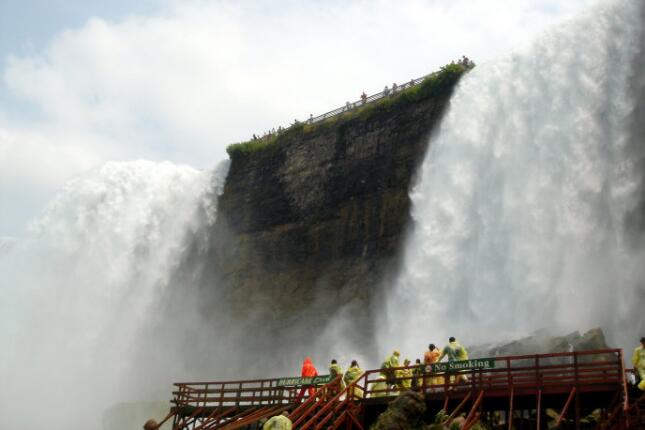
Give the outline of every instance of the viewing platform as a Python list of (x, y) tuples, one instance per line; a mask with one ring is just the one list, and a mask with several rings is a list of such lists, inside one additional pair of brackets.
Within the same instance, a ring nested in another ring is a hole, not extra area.
[[(464, 430), (468, 430), (478, 422), (494, 422), (509, 429), (534, 429), (561, 428), (636, 429), (645, 428), (645, 399), (642, 392), (627, 385), (622, 349), (499, 357), (438, 364), (427, 370), (425, 377), (418, 376), (391, 379), (392, 384), (416, 378), (418, 383), (416, 390), (424, 395), (428, 417), (433, 417), (443, 409), (451, 421), (461, 414), (465, 418)], [(400, 388), (389, 386), (384, 389), (375, 388), (381, 376), (382, 369), (367, 370), (353, 383), (340, 391), (340, 377), (323, 376), (315, 378), (280, 378), (239, 381), (175, 383), (171, 410), (162, 422), (172, 420), (172, 429), (259, 429), (261, 420), (288, 411), (295, 429), (367, 429), (400, 393)], [(303, 386), (315, 386), (316, 394), (300, 402), (296, 396)]]

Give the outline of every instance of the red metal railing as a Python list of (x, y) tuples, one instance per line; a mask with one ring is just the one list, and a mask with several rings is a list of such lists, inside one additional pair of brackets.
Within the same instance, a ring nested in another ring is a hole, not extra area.
[[(191, 428), (195, 430), (220, 429), (233, 430), (294, 408), (296, 403), (300, 401), (298, 394), (302, 386), (284, 386), (284, 378), (242, 381), (183, 382), (174, 384), (177, 389), (173, 391), (174, 397), (172, 402), (176, 405), (171, 412), (174, 417), (173, 429), (182, 429)], [(294, 413), (300, 410), (304, 412), (311, 406), (328, 399), (338, 391), (340, 376), (325, 385), (319, 384), (314, 386), (318, 388), (314, 396), (308, 397)]]
[(174, 383), (176, 390), (172, 392), (174, 396), (173, 403), (179, 407), (218, 407), (268, 405), (289, 404), (294, 402), (301, 387), (278, 385), (280, 378), (265, 379), (238, 381), (185, 382)]
[[(501, 357), (494, 357), (494, 368), (464, 370), (433, 374), (425, 372), (425, 377), (420, 377), (421, 381), (420, 388), (429, 393), (450, 391), (454, 389), (467, 387), (473, 390), (486, 390), (487, 396), (493, 395), (497, 392), (507, 396), (509, 389), (519, 390), (524, 389), (541, 389), (546, 392), (562, 390), (572, 386), (580, 386), (580, 390), (584, 391), (603, 384), (608, 385), (623, 384), (623, 368), (621, 349), (603, 350)], [(404, 381), (410, 381), (420, 376), (395, 377), (387, 379), (397, 385), (381, 389), (372, 388), (378, 383), (383, 371), (379, 369), (366, 371), (356, 384), (365, 392), (367, 398), (396, 395), (404, 389)], [(400, 367), (390, 370), (395, 373), (403, 369), (413, 370), (419, 367)], [(437, 377), (442, 383), (436, 383)], [(467, 382), (462, 379), (465, 375)]]
[(492, 358), (493, 364), (490, 368), (473, 369), (436, 373), (428, 373), (425, 366), (406, 368), (423, 371), (411, 376), (400, 376), (405, 367), (391, 369), (385, 388), (377, 389), (375, 384), (383, 382), (381, 369), (368, 370), (343, 390), (339, 390), (340, 377), (325, 385), (319, 386), (315, 394), (300, 404), (297, 395), (302, 387), (278, 385), (279, 379), (268, 379), (237, 381), (177, 383), (173, 401), (177, 414), (173, 428), (186, 428), (190, 423), (200, 429), (237, 428), (243, 424), (290, 409), (294, 428), (302, 429), (355, 428), (362, 429), (362, 416), (366, 403), (388, 401), (412, 384), (412, 379), (418, 378), (417, 389), (424, 392), (427, 398), (440, 399), (447, 410), (449, 398), (458, 398), (462, 401), (453, 414), (469, 401), (473, 404), (466, 418), (467, 428), (473, 425), (480, 419), (476, 407), (484, 398), (499, 396), (508, 397), (512, 417), (513, 397), (521, 395), (536, 395), (536, 409), (541, 410), (541, 396), (553, 394), (568, 396), (558, 419), (564, 420), (570, 406), (582, 393), (603, 391), (616, 393), (614, 404), (605, 406), (609, 414), (607, 422), (626, 416), (628, 409), (640, 408), (628, 402), (622, 351), (618, 349), (603, 350), (501, 357)]

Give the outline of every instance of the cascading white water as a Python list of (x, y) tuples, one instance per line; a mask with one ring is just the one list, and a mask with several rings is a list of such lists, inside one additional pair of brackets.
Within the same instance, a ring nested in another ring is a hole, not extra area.
[[(190, 286), (170, 286), (169, 279), (185, 251), (187, 235), (214, 221), (216, 214), (214, 194), (220, 193), (229, 164), (224, 164), (211, 173), (171, 164), (136, 161), (124, 163), (109, 163), (93, 174), (70, 183), (32, 227), (29, 236), (16, 242), (0, 256), (0, 340), (0, 376), (3, 386), (0, 402), (4, 428), (21, 429), (47, 428), (51, 429), (80, 428), (101, 429), (102, 413), (117, 402), (137, 400), (166, 399), (172, 380), (194, 377), (198, 369), (182, 369), (181, 331), (158, 338), (147, 338), (146, 329), (162, 318), (165, 301), (170, 289)], [(179, 328), (194, 325), (194, 320), (172, 321)]]
[(545, 327), (560, 331), (603, 326), (611, 342), (624, 348), (636, 343), (645, 328), (645, 288), (643, 243), (634, 247), (623, 227), (625, 217), (638, 203), (641, 173), (628, 148), (630, 117), (638, 100), (631, 91), (630, 80), (643, 71), (634, 69), (636, 57), (643, 55), (642, 37), (642, 0), (612, 0), (603, 2), (588, 13), (549, 32), (524, 49), (488, 64), (480, 65), (461, 80), (438, 131), (432, 136), (419, 181), (412, 191), (414, 227), (406, 245), (404, 267), (388, 303), (388, 326), (391, 334), (383, 338), (382, 348), (402, 347), (407, 353), (418, 355), (430, 341), (442, 346), (452, 334), (468, 344), (512, 338)]

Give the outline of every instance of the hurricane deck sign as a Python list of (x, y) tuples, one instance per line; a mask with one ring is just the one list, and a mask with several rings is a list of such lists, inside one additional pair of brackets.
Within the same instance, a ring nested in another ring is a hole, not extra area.
[(331, 375), (321, 375), (314, 377), (291, 377), (279, 378), (277, 382), (277, 386), (289, 386), (312, 385), (323, 385), (329, 383), (332, 379)]

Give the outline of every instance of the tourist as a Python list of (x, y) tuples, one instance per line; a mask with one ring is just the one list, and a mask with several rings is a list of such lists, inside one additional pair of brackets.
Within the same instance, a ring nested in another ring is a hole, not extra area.
[(389, 388), (385, 379), (383, 376), (379, 376), (376, 381), (371, 384), (371, 392), (370, 397), (375, 398), (388, 396)]
[(291, 430), (293, 424), (289, 417), (289, 413), (286, 411), (281, 414), (276, 416), (272, 417), (262, 425), (262, 430)]
[(415, 366), (412, 372), (413, 373), (412, 386), (413, 389), (420, 389), (423, 384), (423, 379), (425, 371), (424, 365), (422, 365), (421, 360), (417, 358), (415, 362)]
[(381, 373), (385, 376), (386, 380), (390, 386), (396, 385), (394, 368), (398, 368), (400, 366), (398, 361), (400, 354), (399, 350), (394, 350), (392, 354), (385, 359), (381, 366)]
[[(360, 367), (357, 361), (353, 360), (350, 366), (346, 372), (345, 371), (344, 379), (345, 385), (349, 386), (360, 378), (364, 372)], [(363, 390), (358, 387), (355, 385), (349, 388), (348, 395), (350, 397), (363, 398)]]
[[(308, 357), (303, 361), (303, 365), (301, 371), (301, 375), (304, 379), (304, 377), (314, 377), (318, 376), (317, 371), (310, 358)], [(315, 394), (315, 390), (313, 385), (303, 385), (301, 389), (296, 398), (296, 401), (301, 401), (304, 395), (305, 391), (308, 391), (309, 397), (311, 397)]]
[[(432, 374), (432, 365), (436, 363), (440, 360), (441, 352), (435, 345), (431, 343), (428, 347), (428, 349), (424, 354), (424, 363), (426, 367), (428, 373)], [(426, 385), (439, 385), (443, 383), (443, 378), (439, 377), (431, 377), (426, 380)]]
[(634, 371), (636, 375), (640, 380), (638, 384), (638, 388), (643, 391), (645, 391), (645, 337), (641, 337), (639, 346), (635, 348), (632, 357), (632, 363), (634, 366)]
[[(454, 337), (449, 337), (449, 344), (445, 346), (438, 361), (441, 361), (444, 357), (448, 357), (448, 362), (456, 361), (461, 360), (468, 360), (468, 355), (466, 349), (458, 343)], [(457, 376), (457, 382), (467, 382), (468, 380), (466, 375), (461, 374)], [(451, 377), (449, 382), (454, 383), (454, 377)]]
[(341, 391), (345, 387), (343, 379), (343, 372), (342, 367), (338, 364), (336, 359), (332, 359), (331, 362), (329, 369), (330, 377), (331, 375), (332, 380), (339, 376), (341, 376), (339, 386)]
[(410, 360), (406, 358), (404, 361), (404, 368), (397, 370), (395, 374), (397, 379), (396, 384), (400, 391), (409, 390), (412, 386), (412, 370), (409, 366), (410, 364)]

